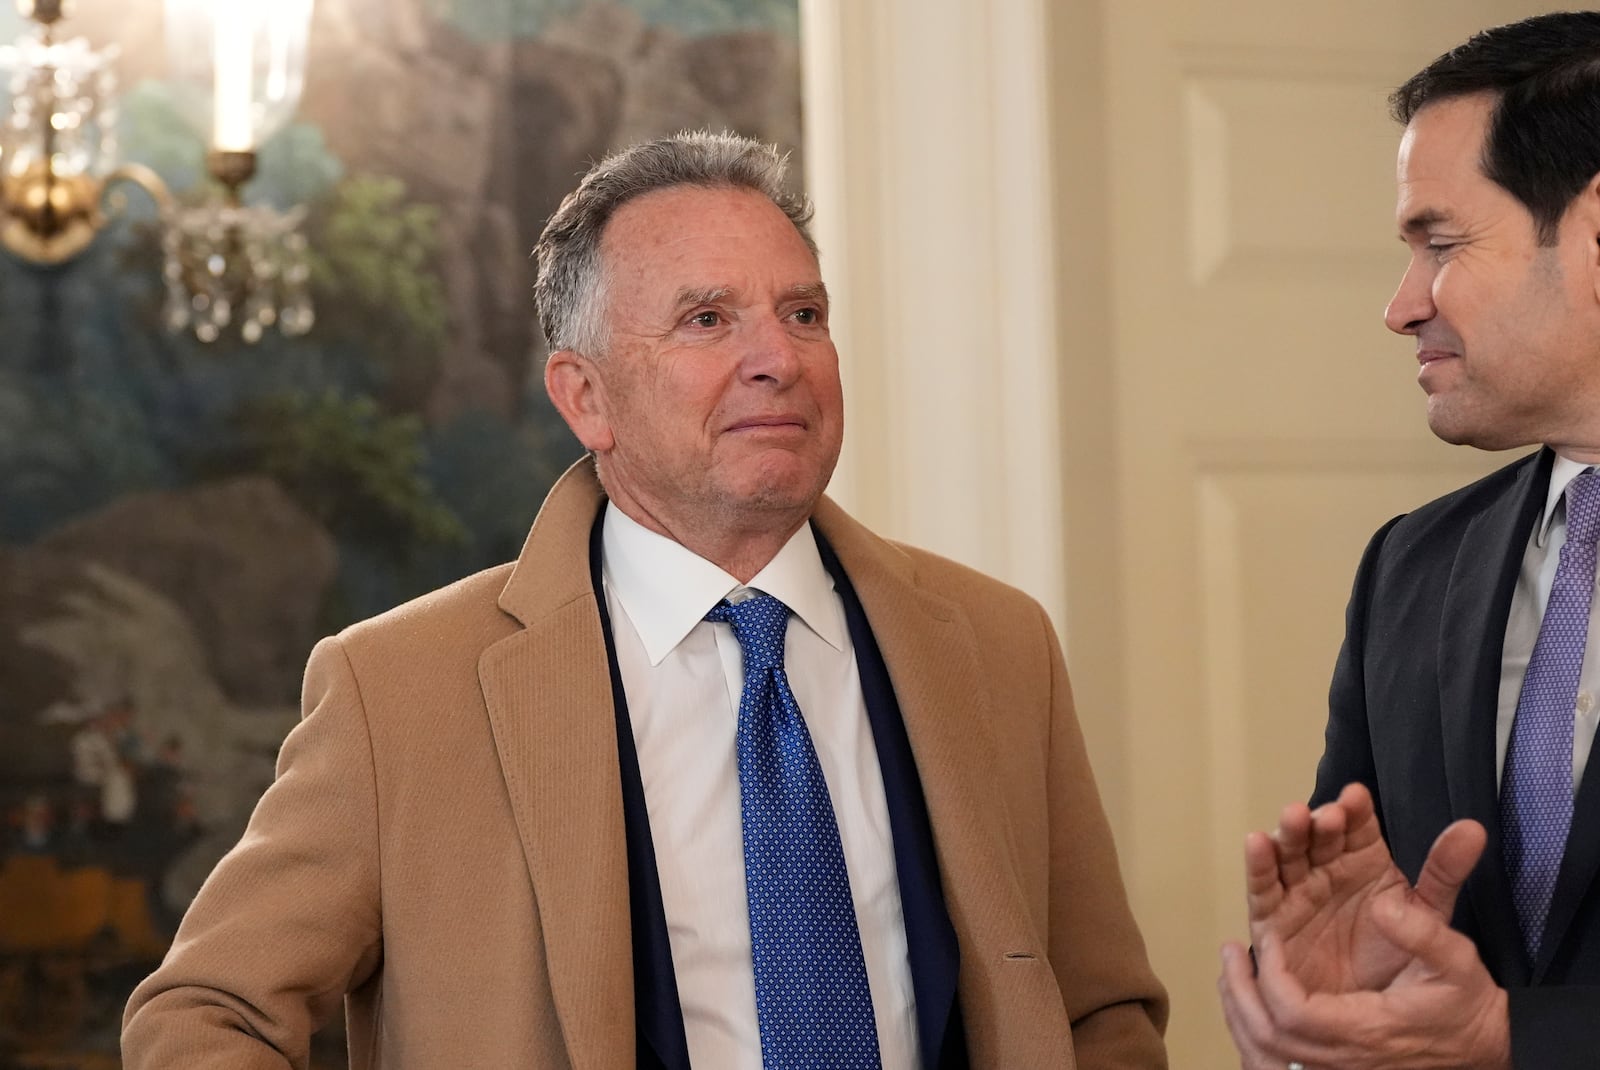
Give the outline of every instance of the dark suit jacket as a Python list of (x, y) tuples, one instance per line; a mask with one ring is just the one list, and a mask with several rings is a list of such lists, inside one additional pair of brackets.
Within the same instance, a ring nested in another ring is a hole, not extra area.
[(1600, 895), (1594, 878), (1600, 866), (1600, 752), (1590, 761), (1577, 794), (1572, 828), (1537, 961), (1529, 962), (1520, 936), (1500, 846), (1495, 737), (1502, 644), (1513, 591), (1530, 532), (1542, 511), (1554, 454), (1545, 449), (1391, 522), (1376, 533), (1361, 560), (1347, 614), (1347, 631), (1330, 690), (1330, 716), (1312, 806), (1333, 799), (1347, 782), (1360, 781), (1372, 791), (1387, 842), (1400, 869), (1414, 882), (1435, 837), (1454, 819), (1473, 818), (1488, 829), (1488, 848), (1459, 899), (1453, 925), (1474, 940), (1490, 973), (1509, 992), (1514, 1063), (1521, 1070), (1575, 1070), (1600, 1065)]

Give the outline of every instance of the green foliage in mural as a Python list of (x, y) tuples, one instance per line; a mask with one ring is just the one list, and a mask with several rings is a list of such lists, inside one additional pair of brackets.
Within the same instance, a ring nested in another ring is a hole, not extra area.
[(332, 391), (317, 395), (295, 392), (250, 401), (239, 414), (244, 446), (233, 462), (240, 468), (272, 475), (304, 508), (335, 533), (403, 562), (417, 544), (460, 545), (468, 535), (459, 517), (441, 502), (420, 470), (424, 461), (422, 421), (414, 415), (387, 415), (370, 396), (344, 397)]
[[(792, 37), (798, 37), (798, 0), (609, 0), (618, 6), (636, 11), (647, 23), (670, 28), (690, 36), (749, 28), (774, 30)], [(426, 0), (430, 11), (476, 41), (494, 41), (533, 36), (545, 29), (550, 22), (586, 4), (583, 0)]]
[(793, 37), (798, 37), (798, 0), (622, 0), (622, 6), (637, 10), (650, 24), (669, 26), (686, 34), (697, 35), (727, 31), (733, 29), (765, 28), (785, 33)]
[(280, 210), (314, 202), (336, 188), (344, 173), (343, 164), (330, 152), (320, 127), (304, 123), (291, 123), (263, 144), (258, 155), (258, 169), (247, 190), (247, 201), (265, 201)]
[[(431, 429), (428, 441), (428, 467), (441, 496), (472, 533), (474, 559), (490, 563), (515, 559), (542, 498), (564, 469), (583, 452), (561, 423), (541, 388), (524, 402), (527, 418), (515, 421), (481, 411), (465, 412), (447, 424)], [(459, 564), (454, 572), (441, 572), (441, 583), (459, 577)]]
[(436, 377), (448, 326), (447, 297), (437, 269), (438, 210), (432, 206), (407, 202), (404, 184), (390, 177), (358, 176), (339, 183), (330, 199), (316, 208), (308, 222), (312, 250), (312, 280), (319, 313), (319, 339), (325, 344), (365, 353), (380, 375), (382, 400), (393, 411), (420, 408)]

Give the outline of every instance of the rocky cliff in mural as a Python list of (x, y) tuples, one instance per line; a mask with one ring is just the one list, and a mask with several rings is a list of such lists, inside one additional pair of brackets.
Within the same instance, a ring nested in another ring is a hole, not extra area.
[[(543, 350), (532, 316), (530, 251), (545, 220), (588, 165), (606, 152), (636, 140), (685, 128), (733, 129), (799, 150), (799, 56), (795, 40), (763, 29), (688, 35), (615, 3), (586, 4), (547, 19), (537, 36), (484, 41), (429, 18), (427, 0), (395, 0), (381, 4), (361, 3), (319, 8), (303, 116), (322, 130), (331, 152), (401, 179), (414, 197), (440, 208), (440, 250), (453, 327), (429, 410), (434, 419), (446, 419), (463, 408), (486, 408), (504, 413), (520, 394), (519, 385)], [(373, 86), (374, 93), (350, 93), (351, 86)]]

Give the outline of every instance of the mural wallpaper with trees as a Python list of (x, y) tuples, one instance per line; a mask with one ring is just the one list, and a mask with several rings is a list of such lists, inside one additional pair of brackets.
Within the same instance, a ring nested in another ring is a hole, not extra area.
[[(442, 583), (515, 556), (547, 486), (580, 452), (543, 398), (528, 254), (547, 215), (593, 158), (625, 143), (687, 127), (727, 128), (775, 141), (799, 154), (798, 0), (316, 0), (306, 92), (295, 123), (266, 145), (246, 199), (305, 206), (317, 324), (306, 337), (204, 343), (165, 331), (155, 210), (132, 193), (127, 213), (72, 264), (43, 270), (0, 256), (0, 904), (0, 1067), (115, 1067), (120, 1009), (128, 991), (158, 960), (183, 909), (270, 780), (278, 743), (295, 720), (302, 662), (317, 637)], [(119, 45), (121, 155), (153, 166), (176, 190), (195, 187), (205, 150), (178, 117), (165, 82), (161, 0), (80, 0), (64, 32)], [(343, 1065), (336, 1025), (317, 1051), (318, 1067)], [(0, 41), (22, 33), (22, 18), (0, 4)]]

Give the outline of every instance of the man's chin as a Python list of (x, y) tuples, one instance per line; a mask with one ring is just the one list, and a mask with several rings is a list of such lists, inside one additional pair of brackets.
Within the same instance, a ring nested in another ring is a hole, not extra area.
[(832, 464), (822, 466), (813, 458), (783, 450), (771, 450), (759, 457), (751, 458), (736, 471), (729, 473), (723, 488), (724, 496), (731, 502), (742, 502), (749, 508), (782, 509), (812, 508), (831, 477)]
[(1482, 419), (1469, 418), (1458, 412), (1452, 412), (1448, 406), (1437, 404), (1438, 398), (1430, 398), (1428, 413), (1428, 426), (1436, 437), (1449, 444), (1466, 446), (1487, 451), (1499, 451), (1539, 444), (1536, 436), (1496, 426)]
[(809, 514), (821, 494), (821, 487), (797, 481), (763, 481), (731, 489), (724, 498), (735, 507), (750, 511), (773, 512), (803, 511)]

